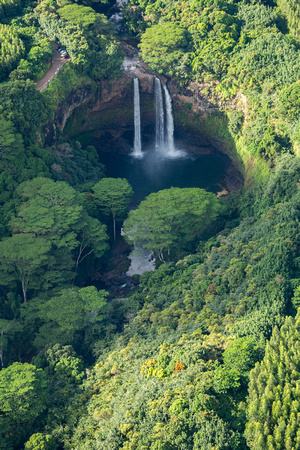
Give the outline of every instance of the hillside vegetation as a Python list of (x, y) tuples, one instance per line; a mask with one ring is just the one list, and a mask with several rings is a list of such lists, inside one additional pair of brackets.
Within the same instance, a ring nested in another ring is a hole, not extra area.
[[(222, 199), (200, 189), (173, 188), (149, 195), (135, 210), (127, 214), (132, 190), (126, 179), (107, 178), (95, 148), (76, 141), (69, 142), (59, 133), (53, 145), (47, 145), (45, 135), (58, 105), (85, 85), (92, 93), (101, 89), (101, 81), (117, 79), (123, 56), (118, 38), (108, 18), (95, 10), (109, 10), (109, 5), (67, 0), (21, 1), (1, 0), (0, 5), (0, 421), (0, 449), (52, 450), (59, 449), (148, 450), (299, 449), (300, 385), (299, 344), (300, 270), (300, 181), (299, 138), (300, 72), (299, 10), (297, 1), (171, 0), (130, 0), (124, 8), (125, 25), (132, 38), (138, 39), (141, 56), (154, 71), (174, 80), (183, 92), (195, 80), (202, 94), (218, 105), (238, 154), (244, 161), (247, 187)], [(124, 230), (126, 240), (142, 242), (157, 255), (157, 270), (134, 277), (134, 289), (125, 297), (97, 288), (96, 277), (111, 269), (110, 257), (117, 244), (125, 243), (117, 234), (128, 214)], [(35, 81), (46, 72), (53, 50), (50, 40), (65, 47), (72, 58), (43, 92), (37, 91)]]

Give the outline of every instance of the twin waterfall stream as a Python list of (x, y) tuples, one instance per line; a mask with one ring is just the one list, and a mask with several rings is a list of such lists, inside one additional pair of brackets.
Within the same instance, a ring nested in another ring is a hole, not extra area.
[(133, 155), (136, 157), (142, 157), (141, 138), (141, 128), (140, 107), (139, 82), (138, 78), (134, 78), (134, 132), (134, 150)]
[[(155, 76), (155, 149), (161, 153), (162, 155), (170, 158), (179, 156), (182, 152), (175, 149), (174, 140), (174, 123), (172, 111), (172, 101), (168, 90), (166, 84), (162, 88), (160, 80)], [(134, 77), (134, 147), (132, 155), (137, 158), (143, 157), (141, 137), (140, 99), (139, 90), (139, 79)]]

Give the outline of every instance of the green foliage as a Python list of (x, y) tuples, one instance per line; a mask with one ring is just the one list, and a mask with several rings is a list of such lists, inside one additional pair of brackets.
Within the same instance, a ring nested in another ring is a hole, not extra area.
[[(78, 265), (93, 252), (99, 259), (107, 248), (107, 242), (106, 227), (96, 219), (92, 218), (85, 212), (82, 199), (76, 191), (64, 182), (55, 182), (49, 179), (40, 177), (21, 184), (18, 188), (18, 194), (23, 201), (20, 205), (16, 216), (12, 218), (10, 224), (14, 234), (0, 243), (2, 250), (0, 269), (3, 283), (8, 284), (14, 280), (20, 280), (24, 301), (27, 302), (27, 289), (47, 289), (54, 285), (58, 285), (68, 279), (72, 278), (71, 269), (75, 265), (77, 272)], [(42, 277), (41, 272), (47, 267), (46, 276)]]
[(251, 372), (250, 378), (248, 408), (247, 412), (248, 422), (245, 433), (247, 442), (251, 449), (274, 448), (297, 448), (299, 444), (299, 431), (298, 416), (299, 406), (298, 402), (299, 384), (299, 320), (288, 317), (280, 330), (275, 327), (270, 341), (267, 345), (264, 359), (261, 363), (257, 363), (255, 367)]
[(48, 111), (47, 104), (41, 93), (35, 89), (35, 84), (30, 80), (28, 79), (23, 81), (19, 80), (12, 80), (4, 84), (0, 84), (0, 115), (7, 120), (11, 121), (18, 131), (20, 133), (28, 139), (35, 132), (39, 130), (42, 125), (51, 118), (51, 111)]
[(34, 421), (42, 412), (46, 408), (47, 396), (47, 383), (45, 375), (42, 369), (38, 369), (33, 365), (26, 363), (14, 363), (6, 369), (2, 369), (0, 373), (0, 387), (1, 435), (1, 444), (6, 446), (6, 448), (12, 448), (12, 446), (19, 445), (26, 436), (30, 433)]
[[(187, 75), (187, 68), (189, 63), (187, 54), (188, 48), (188, 39), (186, 30), (171, 23), (165, 23), (160, 25), (154, 25), (150, 28), (147, 29), (141, 38), (141, 42), (139, 45), (141, 52), (144, 61), (148, 63), (150, 67), (160, 73), (164, 73), (170, 76), (177, 76), (184, 79)], [(179, 65), (184, 61), (184, 69), (179, 69)]]
[(239, 440), (238, 436), (228, 429), (227, 424), (223, 420), (218, 417), (208, 417), (202, 414), (200, 421), (199, 427), (200, 429), (196, 435), (194, 443), (194, 448), (205, 449), (203, 448), (212, 450), (216, 448), (220, 449), (224, 449), (233, 448), (231, 449), (239, 448)]
[[(74, 334), (94, 326), (92, 325), (102, 323), (105, 317), (107, 291), (98, 291), (93, 285), (82, 289), (71, 288), (62, 290), (59, 296), (51, 298), (52, 299), (40, 306), (40, 316), (46, 324), (40, 331), (39, 341), (44, 340), (43, 347), (48, 344), (53, 344), (56, 342), (60, 342), (64, 344), (68, 344), (72, 342)], [(49, 328), (49, 323), (54, 332), (54, 336), (48, 336), (46, 332)], [(57, 311), (61, 311), (58, 316)]]
[(73, 147), (67, 143), (53, 146), (49, 151), (53, 154), (54, 162), (51, 167), (52, 171), (52, 177), (57, 181), (67, 181), (72, 187), (81, 191), (86, 191), (100, 179), (103, 178), (105, 169), (103, 165), (98, 160), (98, 155), (96, 150), (92, 145), (84, 149), (75, 145)]
[(20, 60), (25, 52), (25, 48), (24, 44), (14, 29), (7, 25), (0, 24), (0, 82), (7, 78), (8, 74), (16, 68)]
[(289, 201), (298, 192), (298, 184), (300, 173), (300, 168), (299, 159), (294, 156), (285, 154), (281, 157), (277, 158), (277, 162), (276, 167), (263, 188), (262, 198), (257, 201), (257, 205), (260, 212), (264, 212), (266, 208), (280, 203)]
[(26, 59), (22, 59), (19, 64), (18, 69), (19, 75), (22, 70), (26, 70), (30, 72), (32, 77), (35, 79), (41, 78), (45, 67), (45, 63), (51, 58), (53, 52), (53, 48), (48, 39), (40, 39), (39, 44), (32, 47), (26, 56)]
[[(53, 291), (47, 296), (42, 296), (31, 299), (28, 303), (22, 305), (20, 312), (20, 320), (24, 327), (25, 332), (30, 333), (31, 339), (31, 345), (34, 350), (42, 351), (49, 346), (53, 346), (57, 343), (63, 345), (72, 345), (78, 353), (84, 356), (85, 360), (90, 360), (92, 352), (92, 347), (94, 340), (99, 340), (104, 338), (107, 331), (105, 327), (107, 323), (107, 311), (109, 308), (106, 302), (108, 293), (103, 290), (98, 290), (93, 286), (89, 286), (85, 288), (77, 288), (73, 286), (69, 286), (62, 289)], [(74, 359), (67, 357), (75, 355), (71, 354), (66, 356), (59, 355), (59, 359), (63, 357), (60, 376), (71, 377), (77, 377), (76, 372), (81, 365)], [(45, 367), (38, 359), (36, 363), (39, 367)], [(82, 378), (82, 374), (78, 376), (78, 383)], [(58, 309), (60, 312), (59, 316), (57, 313)]]
[(234, 389), (245, 388), (248, 383), (249, 372), (254, 366), (256, 361), (260, 360), (263, 352), (264, 342), (258, 343), (254, 337), (241, 337), (243, 338), (238, 338), (229, 344), (223, 355), (224, 366), (221, 366), (216, 370), (214, 380), (214, 389), (220, 393), (225, 393), (230, 389)]
[(292, 43), (282, 34), (272, 32), (268, 32), (260, 35), (242, 50), (233, 61), (228, 73), (233, 73), (238, 76), (242, 86), (248, 88), (254, 86), (259, 86), (269, 80), (278, 86), (289, 84), (299, 79), (300, 75), (299, 54), (297, 47)]
[(48, 379), (49, 389), (49, 394), (51, 397), (51, 403), (49, 404), (48, 423), (47, 429), (52, 431), (52, 436), (47, 435), (42, 438), (39, 433), (30, 438), (29, 442), (24, 445), (51, 445), (50, 450), (54, 450), (58, 447), (69, 444), (69, 433), (73, 428), (84, 409), (84, 394), (82, 390), (82, 381), (86, 378), (82, 359), (78, 357), (71, 346), (64, 346), (60, 344), (56, 344), (52, 346), (48, 346), (37, 355), (33, 360), (37, 367), (42, 367)]
[[(134, 448), (168, 449), (175, 448), (195, 449), (200, 445), (213, 449), (213, 447), (238, 449), (242, 438), (239, 432), (231, 430), (224, 416), (230, 417), (231, 404), (225, 404), (223, 398), (217, 397), (212, 388), (212, 380), (216, 364), (209, 358), (217, 351), (217, 336), (205, 336), (199, 329), (191, 334), (168, 334), (168, 342), (154, 335), (150, 341), (141, 338), (130, 340), (127, 346), (123, 345), (109, 353), (103, 354), (87, 381), (88, 386), (97, 393), (89, 403), (87, 414), (82, 417), (72, 438), (78, 448), (97, 447), (101, 449)], [(157, 374), (153, 375), (153, 367), (157, 367)], [(151, 359), (145, 360), (146, 355), (152, 355)], [(129, 382), (130, 389), (126, 389)], [(223, 342), (222, 336), (218, 337)]]
[(127, 207), (133, 194), (132, 188), (126, 179), (114, 178), (102, 178), (93, 188), (94, 194), (94, 198), (97, 205), (103, 213), (105, 215), (112, 215), (113, 221), (114, 236), (114, 240), (116, 240), (116, 222), (125, 218)]
[(183, 189), (175, 188), (171, 188), (151, 194), (145, 200), (141, 202), (137, 209), (130, 212), (129, 216), (125, 223), (124, 232), (127, 239), (133, 242), (137, 245), (152, 250), (163, 262), (165, 251), (169, 254), (171, 247), (184, 248), (184, 245), (190, 241), (195, 239), (211, 221), (215, 219), (221, 211), (221, 206), (216, 196), (201, 189), (195, 188), (187, 188)]
[(299, 35), (299, 28), (300, 10), (299, 5), (297, 0), (277, 0), (277, 4), (280, 10), (286, 18), (288, 23), (289, 28), (291, 32), (292, 33), (298, 37)]
[(11, 16), (14, 16), (21, 12), (22, 4), (21, 0), (1, 0), (0, 5), (0, 19), (7, 18)]
[(218, 77), (225, 74), (229, 63), (229, 57), (233, 52), (236, 45), (238, 37), (236, 19), (226, 11), (226, 3), (221, 4), (210, 5), (201, 12), (201, 7), (192, 8), (199, 11), (201, 15), (197, 17), (194, 11), (194, 23), (188, 27), (193, 37), (195, 51), (192, 65), (194, 74), (200, 79), (204, 76), (200, 72), (207, 72), (213, 74)]
[(57, 10), (56, 4), (52, 5), (44, 1), (36, 9), (41, 26), (49, 38), (60, 42), (67, 50), (72, 59), (72, 65), (82, 73), (88, 74), (92, 78), (96, 80), (100, 80), (109, 76), (112, 78), (117, 76), (122, 62), (122, 54), (119, 43), (115, 39), (113, 35), (111, 25), (104, 15), (96, 13), (90, 8), (75, 4), (65, 6)]
[[(117, 77), (123, 56), (107, 18), (89, 7), (65, 1), (41, 1), (33, 14), (32, 5), (23, 5), (17, 0), (2, 0), (0, 4), (0, 63), (2, 82), (0, 86), (0, 317), (0, 350), (1, 368), (19, 358), (26, 361), (41, 350), (33, 362), (38, 366), (16, 363), (0, 371), (0, 447), (9, 450), (14, 448), (143, 449), (245, 449), (245, 399), (251, 368), (266, 354), (251, 372), (247, 418), (246, 438), (250, 449), (295, 448), (299, 447), (298, 318), (283, 320), (299, 306), (300, 267), (299, 190), (300, 168), (298, 158), (289, 153), (299, 153), (299, 8), (296, 1), (277, 0), (278, 10), (271, 1), (201, 0), (131, 0), (124, 9), (127, 28), (141, 36), (140, 52), (151, 68), (186, 84), (195, 79), (201, 83), (186, 86), (222, 109), (226, 103), (226, 116), (217, 113), (200, 123), (190, 102), (186, 121), (201, 127), (235, 151), (235, 142), (246, 163), (249, 182), (253, 165), (264, 159), (272, 171), (266, 182), (228, 200), (231, 210), (230, 223), (218, 225), (219, 233), (212, 236), (211, 223), (223, 209), (215, 196), (200, 190), (171, 189), (150, 195), (128, 218), (124, 229), (130, 239), (156, 252), (157, 257), (174, 260), (139, 278), (137, 287), (127, 298), (117, 299), (86, 284), (103, 273), (98, 261), (107, 249), (106, 227), (95, 217), (113, 216), (113, 222), (124, 220), (132, 191), (126, 180), (105, 179), (94, 148), (74, 148), (58, 140), (50, 150), (42, 148), (41, 127), (54, 116), (55, 107), (66, 99), (73, 89), (79, 94), (82, 87), (96, 97), (99, 79)], [(53, 50), (41, 30), (67, 48), (71, 59), (41, 95), (30, 80), (41, 76)], [(71, 344), (90, 363), (93, 353), (100, 358), (94, 369), (85, 369), (82, 359), (67, 344)], [(194, 252), (178, 261), (178, 255)], [(209, 242), (203, 232), (209, 228)], [(293, 36), (287, 35), (286, 23)], [(42, 416), (47, 405), (47, 417)]]
[(33, 233), (37, 236), (41, 236), (53, 244), (56, 248), (67, 247), (71, 249), (75, 248), (77, 244), (76, 240), (76, 236), (72, 228), (80, 219), (83, 208), (80, 204), (76, 191), (65, 183), (61, 182), (55, 182), (49, 179), (40, 177), (21, 184), (18, 189), (18, 193), (24, 201), (19, 210), (17, 216), (12, 220), (11, 225), (15, 233)]
[(0, 220), (1, 225), (0, 230), (1, 237), (7, 234), (7, 224), (15, 210), (16, 199), (14, 197), (16, 186), (24, 181), (40, 175), (48, 176), (49, 172), (48, 165), (51, 161), (51, 157), (47, 152), (43, 150), (36, 144), (29, 147), (25, 147), (22, 137), (16, 130), (11, 121), (0, 117), (0, 136), (1, 144), (0, 153), (0, 209), (1, 209)]
[(294, 291), (292, 299), (292, 302), (296, 310), (297, 309), (300, 307), (300, 286), (297, 286), (295, 290)]
[(75, 4), (64, 6), (63, 8), (59, 8), (58, 12), (59, 16), (68, 22), (78, 25), (84, 29), (89, 29), (94, 31), (97, 33), (111, 32), (112, 30), (111, 25), (104, 15), (98, 14), (90, 7), (79, 5), (75, 3)]
[(25, 444), (25, 450), (56, 450), (57, 446), (53, 437), (49, 434), (35, 433), (30, 438)]
[[(58, 74), (52, 81), (49, 85), (47, 89), (44, 90), (42, 94), (46, 104), (48, 105), (50, 111), (54, 112), (59, 104), (62, 98), (67, 98), (73, 91), (75, 86), (77, 86), (78, 90), (83, 87), (92, 91), (94, 90), (95, 86), (92, 80), (85, 74), (78, 72), (71, 62), (64, 65)], [(77, 167), (77, 171), (81, 168)]]
[(284, 117), (288, 118), (290, 120), (294, 120), (299, 118), (300, 94), (300, 86), (299, 82), (295, 82), (286, 88), (281, 91), (279, 99), (280, 105), (280, 114)]
[[(287, 6), (287, 1), (280, 1), (280, 10), (275, 8), (273, 2), (207, 1), (181, 1), (177, 2), (164, 0), (151, 1), (143, 0), (131, 0), (125, 8), (125, 17), (128, 28), (136, 33), (142, 33), (140, 46), (143, 57), (151, 66), (155, 70), (178, 79), (181, 84), (195, 80), (200, 81), (199, 90), (205, 98), (223, 108), (224, 100), (233, 99), (233, 103), (247, 112), (247, 119), (243, 124), (242, 113), (231, 109), (232, 103), (227, 103), (230, 109), (229, 120), (229, 131), (238, 145), (238, 151), (245, 161), (254, 155), (258, 173), (264, 164), (259, 159), (270, 160), (270, 166), (279, 153), (292, 151), (299, 152), (299, 139), (298, 126), (294, 121), (298, 112), (292, 113), (289, 118), (285, 111), (285, 94), (280, 95), (280, 91), (300, 79), (299, 50), (297, 41), (287, 34), (286, 20), (282, 13), (288, 16), (289, 26), (293, 22), (293, 32), (297, 33), (298, 8), (295, 2)], [(185, 39), (179, 43), (175, 36), (170, 43), (168, 37), (176, 27), (184, 32)], [(243, 91), (243, 96), (233, 97)], [(237, 98), (242, 99), (242, 103), (238, 104)], [(176, 52), (181, 54), (177, 61)], [(278, 94), (282, 99), (278, 103)]]
[(244, 118), (242, 111), (237, 110), (233, 110), (228, 113), (229, 119), (228, 129), (233, 136), (236, 136), (241, 130)]
[[(264, 32), (271, 27), (275, 27), (280, 21), (280, 13), (272, 8), (261, 3), (262, 2), (256, 3), (243, 3), (239, 6), (238, 11), (238, 17), (240, 21), (240, 25), (243, 32), (248, 34), (249, 38), (257, 37), (259, 33)], [(254, 30), (256, 33), (252, 34)]]
[(47, 264), (48, 254), (50, 250), (51, 246), (50, 242), (41, 237), (37, 237), (33, 234), (17, 234), (0, 242), (0, 275), (1, 283), (5, 285), (9, 285), (14, 281), (20, 282), (23, 296), (23, 301), (27, 302), (27, 293), (28, 289), (39, 289), (41, 281), (37, 282), (34, 278), (34, 275), (40, 275), (40, 269)]
[(243, 338), (239, 338), (233, 341), (227, 348), (224, 353), (223, 357), (225, 366), (229, 368), (235, 368), (242, 373), (249, 372), (252, 368), (257, 360), (261, 359), (261, 347), (255, 339), (251, 337), (245, 337)]

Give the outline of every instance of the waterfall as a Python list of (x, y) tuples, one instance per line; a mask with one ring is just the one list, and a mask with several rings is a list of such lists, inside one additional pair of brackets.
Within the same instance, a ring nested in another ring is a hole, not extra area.
[(134, 132), (134, 148), (133, 155), (136, 157), (140, 157), (144, 154), (142, 154), (141, 143), (141, 129), (140, 108), (139, 83), (139, 82), (138, 78), (134, 78)]
[[(182, 157), (185, 153), (180, 150), (176, 150), (174, 142), (174, 123), (172, 111), (172, 100), (166, 85), (163, 86), (164, 94), (163, 96), (161, 81), (155, 76), (155, 148), (163, 157), (172, 158)], [(144, 153), (142, 152), (141, 135), (140, 101), (139, 88), (139, 80), (136, 76), (133, 80), (134, 82), (134, 143), (133, 156), (139, 158), (143, 157)]]
[(156, 149), (161, 149), (163, 148), (165, 144), (164, 127), (164, 113), (163, 98), (162, 93), (161, 84), (160, 80), (156, 77), (155, 78), (155, 112), (156, 116), (155, 141), (155, 145)]
[(172, 157), (173, 156), (177, 156), (177, 153), (175, 149), (174, 142), (174, 124), (172, 110), (172, 100), (166, 85), (163, 86), (164, 89), (166, 105), (166, 129), (167, 133), (166, 140), (168, 148), (168, 155)]

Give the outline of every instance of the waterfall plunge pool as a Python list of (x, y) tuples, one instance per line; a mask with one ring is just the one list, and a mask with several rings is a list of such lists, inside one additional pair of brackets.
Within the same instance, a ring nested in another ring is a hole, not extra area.
[[(228, 187), (228, 178), (232, 177), (236, 189), (241, 183), (239, 177), (232, 176), (232, 172), (236, 172), (229, 157), (211, 145), (197, 143), (197, 136), (181, 136), (181, 140), (177, 140), (172, 111), (172, 100), (166, 86), (162, 87), (160, 81), (155, 78), (155, 118), (154, 123), (141, 126), (141, 118), (139, 88), (139, 80), (134, 77), (134, 129), (127, 125), (123, 125), (119, 128), (101, 129), (92, 136), (88, 134), (87, 139), (97, 150), (100, 162), (106, 167), (106, 176), (117, 178), (126, 178), (134, 190), (134, 196), (129, 208), (136, 208), (143, 199), (151, 193), (172, 187), (186, 188), (191, 187), (199, 187), (215, 193), (222, 191)], [(131, 253), (131, 265), (127, 274), (142, 273), (146, 270), (154, 270), (154, 263), (149, 252), (141, 252), (140, 249), (135, 249), (137, 254)], [(84, 135), (78, 136), (78, 140), (87, 143)]]
[(131, 207), (135, 207), (150, 193), (173, 187), (185, 188), (190, 187), (199, 187), (215, 192), (222, 190), (221, 180), (225, 177), (226, 171), (231, 162), (229, 158), (211, 147), (206, 150), (206, 154), (202, 154), (198, 147), (192, 156), (187, 150), (186, 145), (175, 141), (173, 112), (172, 111), (172, 99), (166, 84), (162, 85), (160, 79), (154, 76), (154, 97), (155, 127), (148, 137), (142, 135), (140, 99), (140, 82), (136, 75), (133, 79), (133, 97), (134, 121), (133, 140), (130, 131), (126, 141), (125, 133), (112, 143), (115, 148), (111, 151), (106, 149), (105, 136), (110, 132), (103, 135), (98, 141), (93, 143), (97, 149), (101, 162), (107, 167), (107, 176), (114, 177), (126, 178), (133, 188), (135, 195)]
[[(134, 191), (134, 196), (132, 202), (131, 207), (136, 207), (148, 194), (172, 187), (177, 187), (181, 188), (190, 187), (198, 187), (216, 193), (224, 188), (224, 180), (226, 176), (227, 170), (232, 164), (228, 156), (213, 148), (204, 148), (205, 154), (200, 153), (204, 149), (199, 149), (199, 154), (195, 153), (188, 153), (185, 148), (184, 142), (175, 142), (176, 149), (183, 150), (183, 155), (177, 158), (169, 158), (156, 148), (154, 142), (149, 142), (143, 146), (143, 158), (137, 158), (132, 155), (132, 137), (128, 139), (114, 139), (110, 133), (106, 133), (98, 138), (94, 137), (90, 143), (95, 146), (98, 152), (100, 162), (105, 165), (107, 177), (126, 178), (131, 185)], [(144, 142), (148, 140), (146, 135), (141, 137)], [(194, 146), (193, 151), (197, 150)]]
[[(113, 139), (109, 132), (97, 139), (95, 137), (91, 143), (97, 148), (100, 162), (106, 166), (106, 173), (107, 177), (126, 178), (134, 190), (134, 195), (129, 208), (136, 208), (143, 199), (151, 193), (172, 187), (199, 187), (215, 193), (222, 190), (227, 169), (232, 165), (231, 160), (224, 154), (212, 148), (203, 150), (212, 153), (204, 154), (187, 153), (183, 143), (179, 144), (175, 139), (175, 148), (184, 151), (183, 156), (176, 158), (169, 158), (155, 146), (155, 142), (143, 147), (143, 158), (132, 157), (132, 136), (128, 141), (121, 139)], [(126, 275), (130, 277), (134, 274), (142, 274), (146, 271), (155, 270), (155, 260), (150, 252), (136, 247), (129, 256), (131, 263)], [(148, 138), (144, 134), (143, 141)]]

